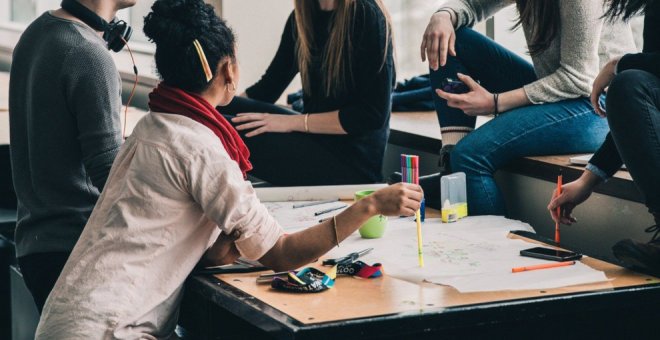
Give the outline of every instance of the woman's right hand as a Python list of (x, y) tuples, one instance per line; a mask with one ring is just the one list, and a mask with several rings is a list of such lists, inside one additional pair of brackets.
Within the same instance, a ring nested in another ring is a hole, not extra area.
[(404, 183), (397, 183), (381, 189), (366, 197), (369, 199), (368, 203), (374, 208), (372, 215), (379, 214), (390, 216), (412, 216), (420, 208), (423, 197), (423, 191), (419, 185)]
[(606, 111), (600, 106), (599, 101), (600, 95), (606, 91), (606, 89), (615, 77), (615, 72), (619, 59), (620, 58), (615, 58), (606, 63), (594, 81), (590, 98), (591, 103), (596, 113), (602, 117), (606, 117)]
[[(567, 225), (577, 222), (577, 219), (572, 216), (572, 212), (576, 206), (582, 203), (589, 198), (592, 193), (595, 186), (600, 182), (600, 178), (596, 175), (587, 170), (586, 170), (580, 178), (562, 186), (562, 191), (560, 195), (557, 195), (557, 189), (553, 193), (552, 198), (547, 208), (550, 212), (552, 219), (556, 222)], [(558, 212), (558, 207), (561, 207), (559, 214)]]
[(446, 11), (439, 11), (432, 16), (424, 34), (421, 46), (421, 57), (423, 62), (428, 59), (430, 68), (436, 70), (441, 66), (445, 66), (447, 59), (447, 52), (452, 56), (456, 56), (455, 47), (455, 43), (456, 37), (451, 15)]

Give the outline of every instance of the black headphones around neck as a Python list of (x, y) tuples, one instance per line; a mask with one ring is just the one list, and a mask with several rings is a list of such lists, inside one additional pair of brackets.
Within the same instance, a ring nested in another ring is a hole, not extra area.
[(108, 49), (118, 53), (125, 45), (125, 43), (129, 40), (132, 34), (132, 29), (125, 21), (114, 19), (109, 23), (94, 12), (75, 0), (63, 0), (61, 4), (62, 8), (94, 29), (103, 32), (103, 38), (107, 43)]

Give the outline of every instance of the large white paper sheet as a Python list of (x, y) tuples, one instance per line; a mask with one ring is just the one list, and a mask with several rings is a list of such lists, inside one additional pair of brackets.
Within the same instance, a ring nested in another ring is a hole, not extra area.
[(425, 268), (418, 267), (417, 251), (416, 226), (412, 218), (391, 218), (384, 238), (370, 240), (361, 238), (356, 232), (327, 255), (335, 257), (343, 256), (351, 252), (373, 247), (373, 251), (362, 259), (367, 263), (382, 262), (386, 274), (406, 281), (417, 282), (425, 281), (454, 287), (461, 292), (495, 291), (510, 290), (546, 289), (606, 281), (607, 277), (601, 272), (593, 269), (579, 262), (572, 266), (515, 273), (510, 272), (513, 267), (526, 266), (548, 262), (518, 255), (520, 250), (536, 246), (523, 240), (506, 238), (510, 230), (521, 230), (534, 231), (531, 227), (524, 223), (495, 216), (480, 216), (463, 219), (456, 223), (444, 224), (437, 219), (427, 219), (423, 226), (424, 256)]
[[(263, 203), (267, 208), (269, 212), (279, 223), (286, 232), (291, 232), (310, 227), (318, 224), (320, 220), (331, 217), (341, 212), (347, 208), (348, 204), (337, 201), (293, 209), (293, 205), (315, 202), (313, 201), (287, 201), (285, 202), (265, 202)], [(321, 212), (335, 207), (340, 208), (320, 215), (316, 215), (317, 212)]]

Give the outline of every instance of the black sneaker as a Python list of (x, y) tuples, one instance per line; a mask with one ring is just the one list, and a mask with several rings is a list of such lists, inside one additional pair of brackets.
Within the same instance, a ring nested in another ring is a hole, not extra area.
[(627, 239), (617, 242), (612, 248), (615, 257), (627, 268), (655, 276), (660, 277), (660, 236), (660, 225), (654, 225), (644, 230), (654, 234), (650, 241), (646, 243), (639, 242), (631, 239)]

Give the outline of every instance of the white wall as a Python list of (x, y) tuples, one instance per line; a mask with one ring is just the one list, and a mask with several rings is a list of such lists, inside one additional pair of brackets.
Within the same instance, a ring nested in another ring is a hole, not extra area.
[[(293, 8), (293, 0), (223, 0), (222, 14), (236, 34), (238, 42), (238, 58), (240, 62), (241, 78), (238, 88), (240, 92), (257, 81), (267, 68), (276, 52), (285, 23)], [(300, 87), (299, 79), (293, 83), (292, 87)]]
[(514, 31), (511, 30), (518, 17), (517, 11), (514, 5), (512, 5), (499, 12), (494, 16), (494, 40), (506, 48), (518, 54), (531, 62), (531, 59), (528, 54), (528, 51), (524, 35), (522, 28), (518, 28)]
[(428, 73), (428, 65), (421, 62), (420, 49), (422, 37), (431, 16), (445, 1), (413, 0), (384, 0), (386, 5), (391, 14), (395, 41), (395, 48), (397, 60), (397, 76), (399, 80), (409, 78), (416, 75)]

